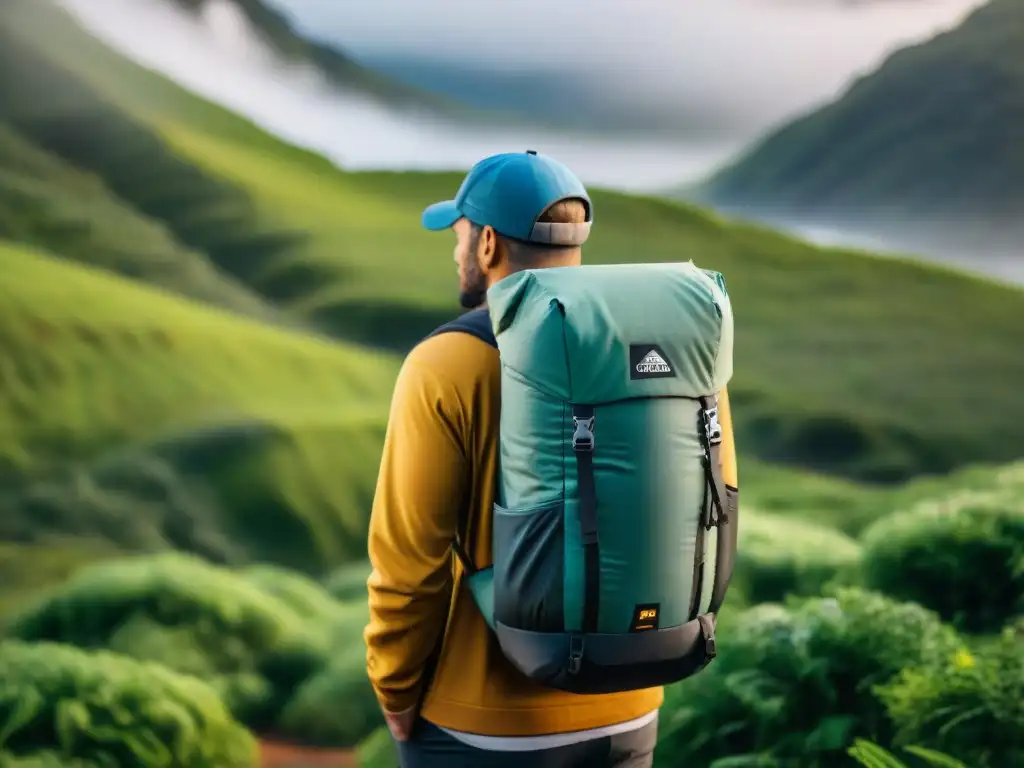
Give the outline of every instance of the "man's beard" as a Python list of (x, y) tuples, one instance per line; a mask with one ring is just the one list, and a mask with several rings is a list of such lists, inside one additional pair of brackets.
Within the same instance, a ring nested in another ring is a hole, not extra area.
[(486, 301), (487, 285), (486, 279), (479, 266), (476, 257), (479, 235), (475, 234), (470, 241), (466, 263), (462, 266), (465, 274), (463, 283), (460, 287), (460, 304), (463, 308), (471, 310), (480, 307)]

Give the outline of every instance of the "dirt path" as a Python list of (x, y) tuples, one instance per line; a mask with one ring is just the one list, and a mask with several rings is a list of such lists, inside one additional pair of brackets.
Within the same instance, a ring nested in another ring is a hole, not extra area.
[(260, 759), (259, 768), (355, 768), (358, 764), (353, 750), (335, 750), (307, 748), (265, 739), (260, 741)]

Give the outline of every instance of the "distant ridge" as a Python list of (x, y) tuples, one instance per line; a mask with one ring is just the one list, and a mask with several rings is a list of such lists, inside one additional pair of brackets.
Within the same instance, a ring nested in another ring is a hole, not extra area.
[(1024, 30), (1024, 1), (992, 0), (955, 28), (924, 43), (896, 51), (877, 71), (855, 82), (839, 100), (779, 128), (705, 183), (689, 191), (689, 196), (724, 209), (752, 213), (770, 221), (800, 220), (844, 225), (897, 235), (896, 243), (941, 245), (940, 238), (953, 238), (955, 248), (973, 242), (1018, 250), (1024, 230)]

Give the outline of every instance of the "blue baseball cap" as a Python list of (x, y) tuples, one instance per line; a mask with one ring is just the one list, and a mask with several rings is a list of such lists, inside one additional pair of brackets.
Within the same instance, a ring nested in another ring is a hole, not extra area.
[[(568, 246), (582, 245), (589, 235), (593, 217), (591, 201), (583, 184), (564, 164), (528, 149), (525, 153), (506, 153), (494, 155), (481, 160), (469, 171), (454, 199), (433, 204), (423, 211), (422, 222), (426, 229), (436, 231), (448, 229), (463, 216), (479, 226), (489, 225), (500, 235), (525, 242), (549, 245)], [(584, 200), (587, 208), (587, 221), (579, 224), (538, 222), (539, 218), (555, 203), (571, 198)]]

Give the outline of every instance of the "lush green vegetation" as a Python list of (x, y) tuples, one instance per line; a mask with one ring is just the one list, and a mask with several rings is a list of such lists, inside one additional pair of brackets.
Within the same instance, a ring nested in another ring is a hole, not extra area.
[(119, 654), (102, 651), (91, 653), (66, 645), (4, 641), (0, 645), (0, 748), (6, 753), (2, 759), (18, 758), (14, 765), (52, 765), (79, 768), (108, 768), (114, 766), (195, 766), (199, 768), (253, 768), (256, 745), (251, 735), (232, 718), (214, 691), (197, 678), (172, 672), (162, 665), (140, 663)]
[(865, 578), (872, 587), (926, 605), (963, 630), (978, 633), (997, 631), (1015, 616), (1024, 615), (1024, 516), (1020, 513), (1024, 492), (1024, 472), (1009, 467), (984, 491), (968, 490), (943, 498), (922, 502), (894, 515), (880, 519), (865, 532)]
[[(402, 350), (456, 310), (448, 242), (418, 228), (422, 205), (451, 195), (460, 179), (452, 174), (350, 174), (286, 144), (110, 52), (41, 0), (7, 0), (0, 13), (0, 640), (0, 766), (248, 766), (255, 732), (327, 746), (356, 746), (366, 765), (394, 768), (394, 755), (364, 674), (365, 532), (390, 392)], [(725, 273), (738, 321), (737, 373), (731, 388), (738, 429), (744, 518), (735, 589), (721, 619), (722, 655), (707, 672), (669, 691), (657, 764), (811, 768), (838, 765), (857, 737), (899, 750), (914, 745), (944, 750), (977, 768), (999, 768), (1021, 762), (1023, 650), (1018, 630), (1024, 561), (1024, 473), (1020, 465), (970, 467), (1024, 455), (1021, 339), (1024, 293), (917, 264), (813, 247), (763, 229), (732, 224), (690, 206), (597, 190), (597, 226), (586, 256), (594, 261), (691, 259)]]
[(387, 400), (381, 382), (393, 379), (396, 362), (379, 354), (250, 321), (144, 288), (131, 282), (24, 249), (0, 246), (0, 334), (5, 352), (0, 399), (0, 463), (5, 511), (0, 526), (6, 540), (54, 545), (71, 537), (95, 537), (123, 551), (154, 551), (168, 546), (195, 551), (222, 563), (264, 558), (317, 572), (365, 554), (364, 534)]
[[(961, 632), (918, 603), (837, 584), (834, 572), (799, 540), (787, 556), (785, 542), (777, 540), (784, 579), (772, 575), (762, 558), (751, 567), (765, 570), (768, 585), (793, 584), (796, 592), (826, 595), (765, 600), (745, 588), (758, 582), (741, 579), (720, 621), (720, 656), (703, 674), (669, 689), (663, 714), (657, 765), (753, 765), (783, 768), (823, 768), (838, 764), (855, 738), (900, 746), (920, 745), (952, 754), (975, 768), (1002, 768), (1024, 757), (1019, 736), (1024, 725), (1024, 630), (1011, 621), (993, 633)], [(366, 620), (365, 563), (353, 563), (328, 580), (343, 586), (344, 597), (336, 597), (314, 579), (273, 566), (216, 567), (195, 556), (167, 554), (109, 560), (83, 569), (8, 617), (5, 636), (25, 648), (76, 648), (91, 654), (102, 651), (171, 670), (185, 679), (201, 678), (208, 695), (222, 701), (230, 720), (255, 731), (325, 747), (357, 745), (372, 765), (395, 766), (366, 677), (361, 632)], [(860, 582), (873, 566), (867, 557), (843, 563), (844, 582)], [(940, 537), (934, 540), (934, 558), (957, 558), (962, 543)], [(749, 510), (743, 515), (748, 529), (758, 532), (781, 518)], [(956, 615), (969, 611), (982, 596), (964, 591), (954, 593)], [(931, 503), (964, 495), (954, 480)], [(40, 743), (23, 748), (0, 738), (0, 748), (22, 756)], [(910, 513), (880, 509), (880, 526)], [(998, 488), (1000, 475), (1020, 476), (1020, 466), (989, 474)], [(118, 738), (131, 740), (132, 726), (122, 723)], [(149, 668), (127, 667), (143, 680)], [(1024, 505), (1018, 496), (1016, 517), (1024, 520)], [(113, 657), (75, 656), (87, 667), (87, 660)], [(1013, 541), (1013, 530), (994, 534)]]
[[(317, 690), (328, 686), (334, 695), (348, 689), (347, 700), (374, 701), (364, 674), (357, 678), (350, 671), (365, 667), (365, 655), (357, 639), (367, 618), (365, 600), (343, 604), (331, 598), (321, 586), (296, 574), (262, 569), (229, 570), (213, 566), (193, 556), (173, 553), (113, 561), (83, 569), (56, 590), (9, 618), (6, 636), (31, 643), (49, 642), (72, 645), (84, 649), (105, 649), (203, 679), (221, 698), (235, 718), (258, 731), (305, 737), (316, 736), (318, 725), (301, 716), (310, 712), (310, 700), (325, 700)], [(370, 712), (360, 727), (349, 714), (329, 734), (344, 744), (354, 744), (379, 722), (379, 712)], [(330, 706), (320, 717), (337, 716), (338, 709)], [(352, 652), (338, 657), (338, 647)]]
[(925, 43), (896, 51), (877, 71), (856, 81), (840, 99), (778, 129), (696, 191), (699, 198), (741, 209), (770, 215), (872, 223), (886, 228), (929, 227), (955, 233), (966, 228), (1006, 229), (1006, 243), (1020, 243), (1021, 204), (1024, 199), (1024, 156), (1019, 139), (1024, 123), (1024, 7), (1016, 0), (990, 0), (957, 28)]
[[(459, 178), (444, 174), (344, 174), (312, 155), (284, 146), (239, 119), (114, 56), (41, 4), (15, 0), (3, 16), (2, 71), (20, 75), (0, 78), (0, 120), (51, 155), (99, 178), (123, 206), (163, 226), (178, 242), (205, 255), (217, 270), (281, 310), (292, 322), (325, 330), (336, 337), (402, 350), (456, 310), (446, 242), (419, 229), (418, 214), (425, 202), (451, 195)], [(899, 479), (923, 471), (943, 471), (973, 461), (999, 461), (1016, 457), (1023, 446), (1015, 423), (1024, 415), (1016, 384), (1024, 374), (1024, 360), (1002, 352), (1019, 341), (1024, 299), (1019, 292), (913, 264), (815, 248), (758, 228), (729, 225), (701, 211), (673, 203), (597, 191), (594, 200), (600, 222), (586, 256), (596, 262), (693, 258), (726, 274), (737, 309), (739, 366), (733, 385), (740, 436), (748, 454), (870, 479)], [(52, 94), (42, 109), (35, 94)], [(41, 244), (61, 254), (59, 241)]]

